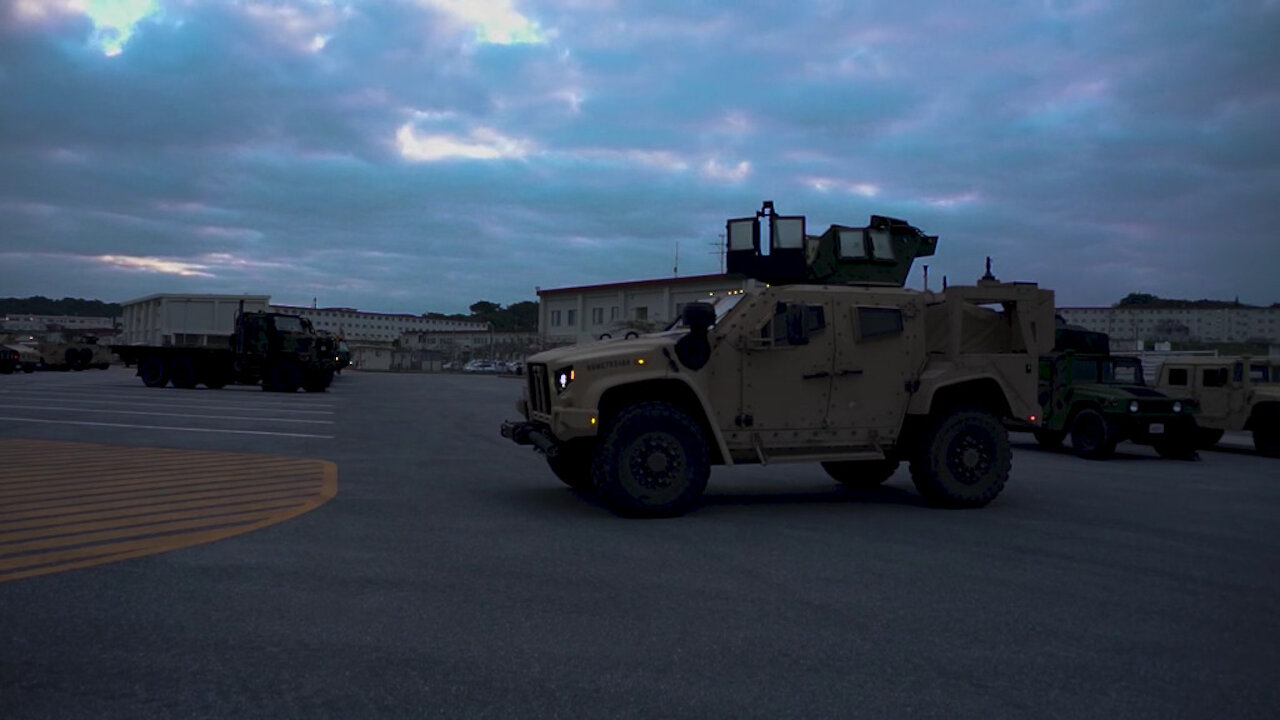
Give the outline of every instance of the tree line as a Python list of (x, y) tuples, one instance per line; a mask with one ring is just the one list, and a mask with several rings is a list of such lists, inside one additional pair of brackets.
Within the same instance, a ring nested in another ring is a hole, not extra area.
[(34, 296), (26, 298), (0, 298), (0, 315), (10, 316), (39, 315), (94, 317), (107, 317), (116, 318), (122, 315), (121, 304), (78, 298), (64, 298), (56, 300), (41, 296)]

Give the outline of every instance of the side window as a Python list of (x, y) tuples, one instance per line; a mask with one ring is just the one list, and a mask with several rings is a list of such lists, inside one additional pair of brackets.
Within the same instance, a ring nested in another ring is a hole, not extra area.
[(839, 259), (867, 259), (867, 253), (862, 229), (839, 229), (838, 239)]
[(1227, 383), (1227, 368), (1207, 368), (1202, 371), (1202, 387), (1224, 387)]
[(856, 320), (857, 324), (856, 335), (860, 341), (901, 333), (904, 327), (901, 310), (897, 308), (863, 307), (857, 307)]
[(1250, 378), (1251, 382), (1269, 382), (1269, 368), (1264, 365), (1251, 365), (1250, 370)]
[(1168, 375), (1168, 384), (1174, 386), (1186, 386), (1188, 383), (1188, 372), (1186, 368), (1177, 368), (1175, 369), (1170, 369)]
[(891, 235), (889, 229), (873, 229), (868, 231), (871, 246), (872, 258), (876, 260), (885, 261), (893, 261), (895, 258), (892, 248)]

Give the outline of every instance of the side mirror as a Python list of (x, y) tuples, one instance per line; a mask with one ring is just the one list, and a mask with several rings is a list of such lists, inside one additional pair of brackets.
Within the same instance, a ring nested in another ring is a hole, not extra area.
[(809, 344), (809, 331), (806, 306), (802, 303), (791, 303), (786, 305), (785, 316), (787, 344), (795, 346)]
[(685, 325), (695, 332), (705, 332), (707, 328), (714, 324), (716, 319), (716, 312), (714, 307), (710, 304), (702, 302), (692, 302), (683, 307), (681, 317)]

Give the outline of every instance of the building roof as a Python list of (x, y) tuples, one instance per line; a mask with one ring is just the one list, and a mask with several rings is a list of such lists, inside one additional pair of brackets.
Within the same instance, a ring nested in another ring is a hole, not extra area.
[(200, 294), (178, 293), (156, 293), (146, 296), (121, 302), (121, 306), (136, 304), (158, 299), (173, 299), (171, 298), (198, 300), (228, 300), (237, 301), (242, 299), (248, 301), (259, 301), (265, 304), (269, 303), (270, 295), (230, 294)]
[(641, 280), (556, 288), (540, 289), (536, 292), (539, 296), (563, 293), (579, 293), (597, 291), (631, 289), (649, 287), (666, 287), (674, 285), (692, 285), (703, 284), (710, 281), (733, 282), (744, 282), (746, 277), (736, 274), (706, 274), (690, 276)]

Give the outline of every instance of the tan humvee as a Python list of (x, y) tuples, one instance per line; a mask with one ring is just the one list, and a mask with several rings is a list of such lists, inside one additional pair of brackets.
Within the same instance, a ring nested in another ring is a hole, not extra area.
[(1202, 446), (1207, 447), (1217, 444), (1226, 430), (1252, 431), (1255, 448), (1259, 453), (1280, 458), (1280, 358), (1254, 358), (1244, 357), (1197, 357), (1171, 358), (1164, 361), (1158, 373), (1157, 389), (1192, 396), (1200, 402), (1201, 410), (1196, 419), (1200, 428), (1199, 439)]
[[(744, 290), (684, 307), (681, 323), (665, 332), (554, 349), (528, 358), (528, 384), (517, 406), (525, 420), (503, 424), (502, 435), (542, 451), (556, 475), (576, 489), (598, 492), (607, 505), (624, 516), (681, 514), (698, 503), (713, 464), (819, 462), (834, 479), (853, 487), (872, 487), (888, 479), (905, 459), (916, 487), (930, 504), (966, 507), (984, 506), (1002, 491), (1012, 462), (1004, 418), (1037, 419), (1037, 359), (1054, 345), (1054, 294), (1029, 283), (1000, 283), (988, 274), (975, 286), (954, 286), (937, 293), (899, 288), (914, 257), (931, 254), (936, 240), (901, 221), (875, 217), (867, 229), (836, 226), (817, 238), (787, 226), (768, 204), (758, 215), (770, 218), (772, 252), (761, 255), (758, 224), (752, 242), (742, 243), (751, 218), (729, 222), (729, 267), (749, 274)], [(827, 263), (815, 279), (815, 258)]]

